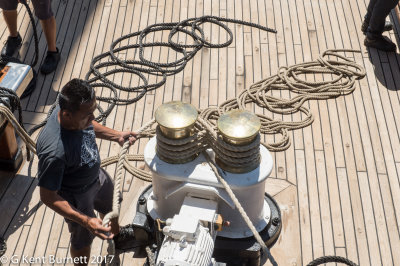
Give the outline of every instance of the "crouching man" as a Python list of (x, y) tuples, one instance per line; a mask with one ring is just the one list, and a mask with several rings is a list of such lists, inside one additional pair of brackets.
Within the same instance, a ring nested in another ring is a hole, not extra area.
[[(112, 210), (113, 183), (106, 171), (100, 168), (100, 159), (95, 137), (117, 142), (122, 146), (127, 139), (132, 143), (136, 140), (134, 132), (124, 131), (120, 132), (101, 125), (94, 121), (94, 112), (96, 108), (95, 92), (88, 82), (74, 78), (62, 88), (59, 97), (59, 106), (55, 109), (41, 132), (37, 141), (37, 153), (39, 158), (38, 173), (41, 200), (46, 205), (64, 217), (71, 234), (71, 246), (70, 251), (72, 257), (90, 257), (90, 246), (95, 236), (105, 239), (110, 239), (119, 232), (118, 220), (111, 221), (108, 227), (102, 227), (102, 219), (104, 215)], [(98, 211), (100, 218), (96, 217), (94, 210)]]

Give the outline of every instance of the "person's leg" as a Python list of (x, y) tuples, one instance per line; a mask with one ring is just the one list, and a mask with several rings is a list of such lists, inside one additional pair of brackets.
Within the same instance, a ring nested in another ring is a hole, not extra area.
[(18, 36), (17, 23), (17, 19), (18, 15), (17, 10), (3, 10), (3, 16), (9, 31), (9, 35), (12, 37), (16, 37)]
[[(365, 16), (361, 27), (361, 30), (365, 35), (367, 31), (369, 26), (371, 15), (372, 17), (373, 10), (378, 0), (370, 0), (367, 10), (367, 12)], [(389, 21), (385, 20), (384, 29), (384, 31), (389, 31), (393, 29), (393, 24)]]
[(2, 0), (0, 3), (0, 7), (2, 10), (4, 19), (8, 28), (9, 34), (8, 38), (4, 46), (1, 51), (1, 56), (5, 56), (12, 57), (17, 53), (22, 44), (22, 40), (18, 32), (17, 22), (18, 16), (17, 9), (18, 1), (10, 0)]
[(368, 28), (366, 32), (366, 37), (364, 41), (364, 46), (375, 48), (384, 51), (392, 52), (396, 51), (396, 46), (388, 37), (381, 35), (385, 29), (385, 24), (386, 18), (392, 9), (395, 7), (399, 0), (377, 0), (377, 1), (373, 8)]
[[(80, 259), (76, 259), (79, 263), (74, 263), (74, 265), (77, 266), (83, 266), (88, 265), (90, 257), (90, 246), (87, 246), (82, 248), (78, 250), (72, 247), (72, 245), (71, 244), (70, 250), (71, 256), (73, 259), (75, 258), (79, 258)], [(74, 260), (74, 262), (76, 261)]]
[(35, 13), (35, 14), (40, 21), (48, 46), (48, 51), (53, 52), (57, 52), (56, 43), (56, 21), (51, 6), (51, 0), (32, 0), (32, 3), (34, 7)]
[(60, 59), (60, 54), (56, 46), (56, 22), (51, 6), (51, 0), (32, 0), (36, 15), (40, 21), (42, 26), (43, 31), (48, 45), (48, 49), (46, 57), (40, 69), (43, 74), (48, 74), (54, 71), (57, 67), (58, 63)]
[(385, 23), (386, 19), (390, 12), (396, 5), (399, 1), (397, 0), (378, 0), (373, 7), (372, 11), (371, 12), (371, 16), (369, 21), (369, 25), (367, 33), (368, 38), (369, 37), (373, 37), (373, 35), (381, 35), (384, 30)]
[(48, 51), (53, 52), (57, 52), (56, 41), (56, 21), (54, 16), (44, 20), (40, 20), (41, 25), (47, 42), (48, 47)]
[[(72, 258), (79, 258), (77, 263), (74, 265), (87, 265), (90, 261), (90, 248), (94, 237), (89, 230), (77, 223), (65, 218), (65, 222), (67, 223), (69, 231), (71, 235), (71, 245), (70, 250)], [(93, 206), (94, 195), (97, 190), (99, 186), (91, 186), (87, 192), (77, 194), (75, 193), (63, 191), (59, 191), (58, 194), (70, 204), (79, 211), (89, 217), (95, 217)]]
[(370, 0), (367, 10), (367, 12), (364, 18), (366, 20), (364, 21), (369, 21), (372, 15), (374, 7), (377, 2), (377, 0)]

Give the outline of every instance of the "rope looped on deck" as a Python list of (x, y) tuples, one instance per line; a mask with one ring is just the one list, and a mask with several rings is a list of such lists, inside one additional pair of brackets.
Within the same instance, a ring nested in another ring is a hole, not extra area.
[(322, 256), (310, 262), (307, 266), (315, 266), (331, 262), (337, 262), (351, 266), (358, 266), (357, 264), (350, 260), (346, 258), (338, 256)]
[[(161, 23), (153, 24), (140, 31), (128, 34), (119, 38), (112, 43), (108, 52), (103, 53), (97, 56), (92, 60), (89, 71), (86, 75), (85, 79), (94, 87), (108, 88), (111, 92), (113, 96), (107, 97), (98, 95), (97, 100), (105, 102), (110, 105), (104, 110), (98, 105), (100, 114), (95, 121), (105, 124), (105, 120), (116, 105), (124, 105), (136, 102), (142, 98), (147, 92), (158, 88), (165, 84), (167, 76), (175, 75), (183, 70), (188, 62), (204, 47), (209, 48), (220, 48), (229, 46), (233, 41), (233, 33), (225, 23), (232, 23), (257, 28), (264, 31), (276, 33), (276, 30), (257, 24), (235, 19), (231, 19), (213, 16), (201, 16), (203, 17), (189, 18), (181, 22)], [(144, 49), (151, 47), (168, 47), (182, 56), (175, 61), (166, 63), (154, 62), (145, 57)], [(226, 42), (215, 44), (208, 41), (201, 26), (206, 23), (214, 24), (226, 31), (229, 37)], [(119, 85), (108, 77), (118, 73), (125, 73), (136, 75), (139, 79), (141, 84), (132, 87)], [(168, 42), (146, 42), (149, 33), (168, 31)], [(130, 59), (124, 60), (119, 57), (119, 53), (130, 52), (131, 49), (138, 49), (139, 60)], [(174, 36), (179, 33), (186, 35), (193, 40), (193, 44), (184, 44), (174, 41)], [(124, 99), (119, 98), (117, 90), (133, 93), (136, 93), (135, 97)], [(147, 74), (163, 78), (154, 84), (149, 84), (148, 80), (144, 74)], [(137, 38), (135, 44), (130, 44), (123, 46), (119, 46), (125, 41), (130, 41), (131, 38)], [(103, 73), (102, 70), (109, 67), (114, 67), (116, 68)], [(105, 63), (103, 59), (109, 59)]]

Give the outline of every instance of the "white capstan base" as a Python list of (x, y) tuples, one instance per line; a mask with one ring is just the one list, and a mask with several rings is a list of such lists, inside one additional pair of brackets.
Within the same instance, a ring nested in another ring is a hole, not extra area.
[[(145, 148), (144, 155), (145, 161), (152, 172), (153, 176), (153, 191), (147, 201), (147, 208), (149, 213), (153, 219), (160, 218), (164, 220), (171, 218), (178, 213), (185, 197), (188, 195), (196, 197), (215, 200), (218, 204), (218, 213), (222, 215), (223, 219), (230, 222), (230, 226), (218, 232), (218, 236), (233, 238), (245, 238), (253, 235), (246, 224), (229, 196), (206, 161), (205, 157), (201, 154), (193, 161), (183, 164), (170, 164), (163, 161), (156, 155), (156, 137), (153, 137), (148, 143)], [(270, 208), (264, 199), (265, 189), (265, 182), (272, 170), (272, 158), (269, 152), (264, 146), (260, 146), (261, 160), (260, 166), (250, 172), (241, 174), (231, 173), (221, 170), (222, 176), (228, 183), (244, 209), (258, 231), (263, 230), (269, 222), (271, 214)], [(207, 152), (214, 161), (214, 153), (210, 148)]]

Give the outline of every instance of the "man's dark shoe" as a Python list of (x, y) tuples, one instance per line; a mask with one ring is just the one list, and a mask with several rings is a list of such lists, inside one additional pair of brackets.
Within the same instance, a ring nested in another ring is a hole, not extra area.
[(41, 73), (46, 74), (48, 74), (54, 71), (57, 67), (58, 63), (60, 59), (60, 54), (58, 49), (58, 47), (56, 52), (48, 51), (45, 59), (40, 69)]
[[(389, 31), (393, 29), (393, 24), (389, 21), (385, 21), (385, 23), (383, 31)], [(369, 21), (365, 20), (364, 20), (362, 24), (361, 29), (364, 34), (366, 33), (369, 25)]]
[(376, 49), (389, 52), (395, 52), (396, 50), (396, 46), (390, 39), (385, 36), (380, 35), (380, 36), (373, 37), (369, 37), (367, 36), (364, 41), (364, 45), (368, 47), (376, 48)]
[(125, 225), (127, 226), (120, 227), (120, 232), (116, 235), (115, 235), (113, 239), (115, 244), (115, 248), (121, 250), (126, 250), (131, 249), (135, 247), (136, 242), (134, 234), (134, 230), (132, 225)]
[(18, 52), (20, 47), (21, 47), (22, 41), (20, 34), (19, 33), (17, 37), (13, 37), (9, 36), (1, 52), (1, 56), (14, 57), (17, 52)]

